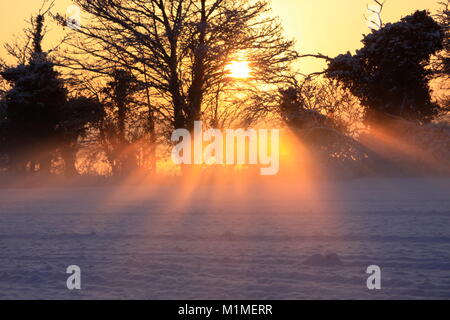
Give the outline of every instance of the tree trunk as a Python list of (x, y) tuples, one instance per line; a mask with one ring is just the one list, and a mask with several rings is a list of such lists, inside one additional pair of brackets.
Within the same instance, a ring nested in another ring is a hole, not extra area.
[(193, 74), (193, 79), (189, 91), (189, 112), (187, 118), (187, 129), (192, 132), (194, 127), (194, 122), (201, 120), (201, 105), (202, 105), (205, 76), (205, 61), (207, 52), (206, 37), (207, 30), (206, 1), (202, 0), (201, 3), (201, 15), (200, 22), (198, 25), (198, 44), (195, 49), (194, 55)]
[(65, 169), (64, 173), (66, 177), (72, 178), (78, 176), (78, 172), (76, 168), (76, 150), (70, 147), (65, 147), (61, 152), (64, 162), (64, 169)]

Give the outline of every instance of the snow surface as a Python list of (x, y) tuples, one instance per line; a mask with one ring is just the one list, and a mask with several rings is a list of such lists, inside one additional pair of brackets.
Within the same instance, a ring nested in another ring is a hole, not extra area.
[[(149, 188), (126, 187), (63, 189), (18, 189), (0, 190), (0, 299), (277, 299), (450, 299), (450, 181), (442, 179), (366, 179), (362, 180), (317, 183), (310, 189), (294, 185), (285, 185), (287, 196), (272, 192), (269, 186), (221, 186), (218, 193), (213, 185), (195, 187), (195, 196), (185, 197), (186, 189), (167, 186), (153, 189)], [(66, 268), (74, 263), (82, 269), (82, 291), (69, 291), (66, 287)], [(366, 286), (366, 268), (374, 264), (382, 268), (382, 291), (369, 291)]]

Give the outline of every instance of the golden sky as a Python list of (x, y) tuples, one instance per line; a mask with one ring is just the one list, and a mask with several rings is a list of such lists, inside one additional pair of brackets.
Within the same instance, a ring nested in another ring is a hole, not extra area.
[[(272, 0), (274, 13), (280, 17), (285, 28), (286, 34), (289, 38), (294, 38), (297, 42), (297, 49), (304, 53), (315, 53), (319, 52), (326, 55), (332, 56), (359, 48), (362, 35), (369, 31), (364, 16), (367, 11), (367, 5), (372, 4), (372, 0)], [(0, 44), (15, 38), (13, 34), (18, 34), (25, 25), (25, 21), (41, 6), (42, 0), (0, 0)], [(391, 22), (396, 21), (403, 16), (407, 15), (418, 9), (427, 9), (433, 12), (439, 7), (438, 0), (387, 0), (383, 14), (383, 22)], [(300, 64), (302, 73), (308, 73), (321, 70), (323, 66), (322, 62), (310, 58)], [(71, 4), (71, 0), (55, 0), (55, 11), (64, 13), (67, 7)], [(59, 36), (56, 26), (51, 32), (49, 38), (53, 39)], [(4, 57), (4, 50), (0, 48), (0, 56)]]

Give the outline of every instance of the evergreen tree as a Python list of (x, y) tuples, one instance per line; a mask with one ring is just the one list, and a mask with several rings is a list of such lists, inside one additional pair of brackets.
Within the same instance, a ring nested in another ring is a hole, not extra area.
[(10, 84), (11, 88), (5, 95), (4, 102), (6, 125), (5, 139), (7, 139), (10, 159), (18, 171), (35, 170), (39, 169), (50, 174), (52, 155), (57, 138), (57, 132), (61, 114), (61, 109), (66, 102), (67, 94), (63, 81), (59, 77), (58, 72), (54, 70), (54, 65), (42, 50), (44, 16), (40, 14), (34, 19), (33, 46), (33, 52), (28, 63), (14, 67), (6, 68), (0, 75)]
[(349, 53), (338, 56), (330, 61), (326, 73), (329, 78), (336, 79), (343, 83), (354, 95), (358, 97), (367, 109), (367, 116), (369, 120), (378, 120), (381, 114), (387, 114), (421, 122), (427, 122), (435, 116), (439, 107), (431, 101), (429, 82), (431, 78), (432, 72), (428, 67), (431, 56), (443, 48), (444, 34), (439, 24), (425, 11), (418, 11), (402, 19), (398, 22), (385, 24), (380, 30), (374, 30), (362, 40), (364, 47), (353, 55)]

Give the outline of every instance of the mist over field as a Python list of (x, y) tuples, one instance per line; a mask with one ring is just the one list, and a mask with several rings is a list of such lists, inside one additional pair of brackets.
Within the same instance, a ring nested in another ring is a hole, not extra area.
[[(0, 119), (0, 299), (70, 299), (237, 300), (364, 299), (450, 299), (450, 1), (412, 1), (350, 0), (346, 1), (154, 0), (44, 0), (37, 8), (19, 1), (0, 4)], [(30, 20), (21, 19), (25, 8)]]
[[(12, 299), (448, 299), (450, 290), (449, 270), (450, 252), (450, 182), (442, 179), (411, 179), (369, 179), (318, 183), (313, 191), (292, 183), (286, 188), (287, 192), (274, 192), (274, 185), (203, 185), (196, 188), (195, 195), (184, 197), (189, 190), (182, 187), (118, 187), (59, 189), (0, 190), (0, 298)], [(66, 267), (77, 264), (82, 270), (82, 291), (69, 291), (66, 287)], [(382, 290), (368, 291), (366, 268), (371, 265), (379, 265), (382, 271)], [(178, 196), (176, 201), (171, 195), (174, 190)]]

